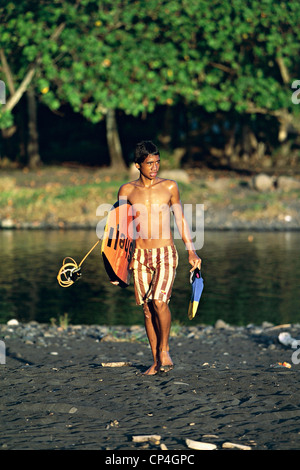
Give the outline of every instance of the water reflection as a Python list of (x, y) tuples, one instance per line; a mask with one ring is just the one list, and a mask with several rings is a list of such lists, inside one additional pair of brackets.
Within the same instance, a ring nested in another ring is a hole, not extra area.
[[(204, 291), (196, 318), (192, 321), (188, 321), (187, 314), (190, 291), (187, 255), (182, 242), (177, 243), (180, 261), (170, 305), (174, 319), (189, 325), (200, 323), (213, 324), (219, 317), (231, 324), (244, 325), (250, 323), (260, 324), (265, 320), (275, 323), (300, 322), (299, 284), (300, 272), (299, 245), (300, 233), (275, 233), (211, 232), (207, 231), (205, 235), (204, 247), (198, 252), (203, 260)], [(0, 280), (0, 322), (5, 322), (11, 318), (16, 318), (20, 321), (36, 320), (40, 322), (49, 322), (52, 317), (57, 318), (67, 312), (72, 323), (112, 324), (142, 324), (143, 320), (141, 308), (136, 306), (132, 286), (123, 289), (110, 285), (101, 260), (100, 243), (82, 265), (82, 278), (69, 288), (62, 288), (57, 284), (56, 276), (64, 257), (71, 256), (78, 264), (97, 240), (95, 231), (1, 231), (0, 235), (1, 257)]]

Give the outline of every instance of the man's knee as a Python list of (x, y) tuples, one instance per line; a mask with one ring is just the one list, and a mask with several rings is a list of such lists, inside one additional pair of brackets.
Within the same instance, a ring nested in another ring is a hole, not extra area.
[(150, 319), (152, 315), (151, 314), (148, 303), (146, 301), (143, 305), (143, 310), (145, 319)]
[(167, 303), (161, 300), (153, 299), (152, 301), (154, 309), (156, 310), (154, 311), (160, 311), (166, 308), (167, 308)]

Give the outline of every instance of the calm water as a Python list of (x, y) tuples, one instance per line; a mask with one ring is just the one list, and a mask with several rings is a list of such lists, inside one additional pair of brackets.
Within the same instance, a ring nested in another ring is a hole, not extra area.
[[(204, 290), (196, 318), (190, 322), (187, 317), (187, 313), (190, 294), (189, 267), (185, 250), (182, 242), (177, 243), (180, 261), (170, 305), (173, 319), (189, 325), (200, 323), (212, 324), (220, 318), (231, 324), (244, 325), (249, 323), (260, 324), (266, 320), (277, 324), (289, 322), (300, 322), (300, 258), (299, 253), (300, 233), (205, 232), (204, 248), (199, 253), (203, 260)], [(45, 323), (66, 313), (72, 324), (121, 324), (130, 325), (143, 323), (142, 311), (135, 303), (132, 285), (125, 289), (113, 286), (109, 282), (102, 263), (99, 244), (82, 265), (82, 278), (69, 288), (63, 288), (58, 285), (56, 276), (64, 257), (71, 256), (79, 263), (84, 256), (98, 239), (94, 231), (1, 231), (0, 236), (1, 259), (0, 270), (0, 323), (15, 318), (23, 322), (34, 320)]]

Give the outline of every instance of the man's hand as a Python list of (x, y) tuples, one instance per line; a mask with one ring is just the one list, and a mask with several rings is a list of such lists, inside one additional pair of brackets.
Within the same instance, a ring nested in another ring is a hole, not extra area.
[(192, 272), (196, 269), (198, 268), (199, 270), (201, 269), (201, 265), (202, 261), (195, 252), (190, 252), (189, 255), (189, 262), (192, 266), (192, 269), (191, 267), (190, 272)]

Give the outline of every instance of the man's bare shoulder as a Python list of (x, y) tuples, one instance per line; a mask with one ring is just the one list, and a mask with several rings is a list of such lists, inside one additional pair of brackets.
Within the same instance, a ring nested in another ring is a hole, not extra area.
[(137, 180), (135, 180), (123, 184), (119, 189), (119, 196), (127, 196), (131, 193), (135, 186), (137, 186)]
[(169, 179), (165, 179), (163, 183), (168, 192), (169, 192), (170, 198), (171, 203), (174, 204), (180, 203), (180, 194), (177, 182), (174, 180)]
[(170, 190), (177, 190), (178, 188), (177, 182), (174, 180), (169, 179), (161, 178), (161, 184), (162, 184)]

